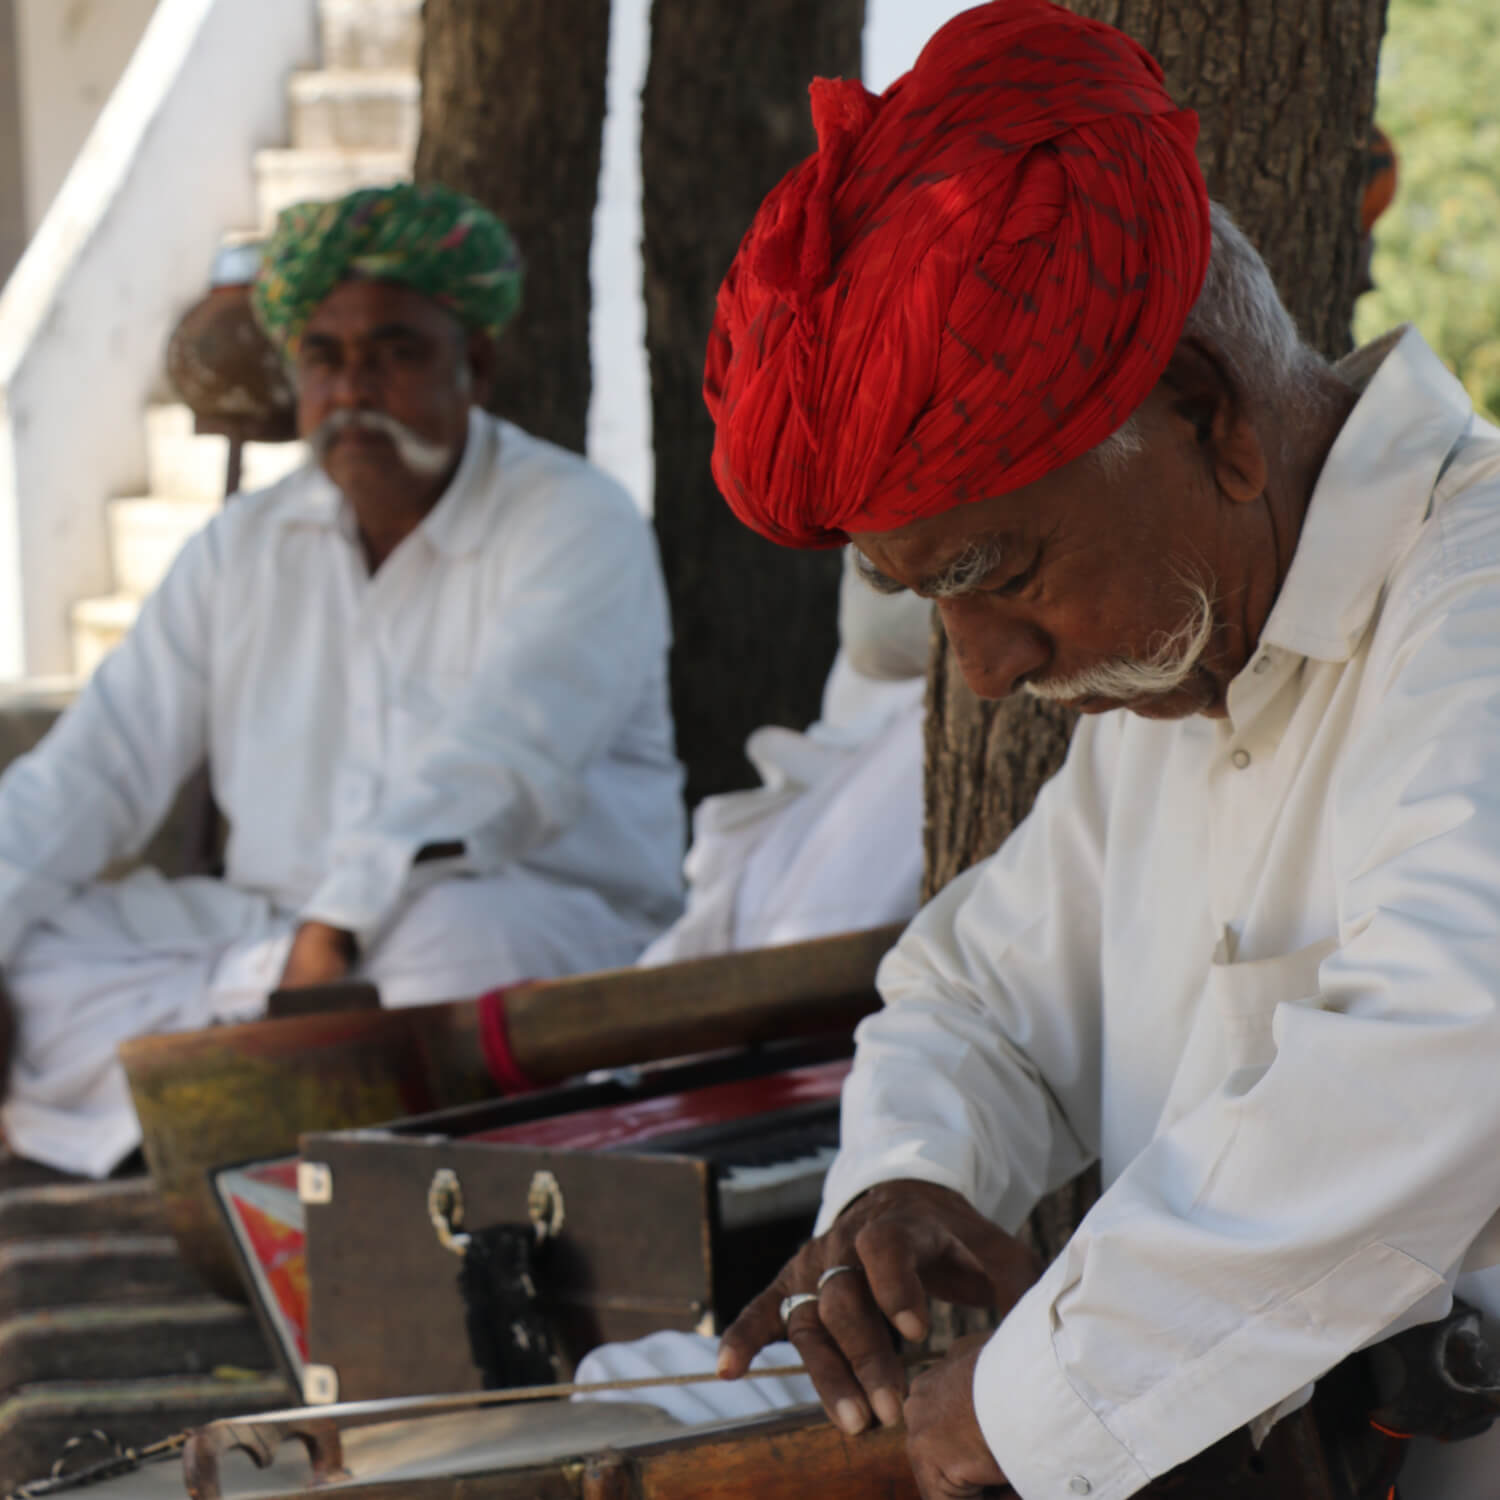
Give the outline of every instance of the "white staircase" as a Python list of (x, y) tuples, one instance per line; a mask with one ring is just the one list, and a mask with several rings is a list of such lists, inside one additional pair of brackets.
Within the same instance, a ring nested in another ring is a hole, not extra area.
[[(262, 232), (268, 231), (280, 209), (305, 198), (336, 198), (359, 187), (386, 183), (409, 176), (419, 128), (418, 64), (422, 0), (319, 0), (324, 69), (293, 75), (288, 86), (291, 148), (259, 151), (254, 161)], [(75, 673), (85, 678), (131, 626), (142, 598), (154, 588), (182, 545), (223, 503), (229, 441), (221, 437), (195, 435), (192, 413), (182, 404), (159, 404), (147, 409), (148, 494), (107, 501), (114, 592), (75, 603), (71, 613)], [(246, 444), (241, 485), (247, 491), (273, 482), (305, 459), (302, 444)], [(185, 305), (208, 287), (204, 287), (185, 289)], [(246, 238), (244, 229), (228, 238)]]

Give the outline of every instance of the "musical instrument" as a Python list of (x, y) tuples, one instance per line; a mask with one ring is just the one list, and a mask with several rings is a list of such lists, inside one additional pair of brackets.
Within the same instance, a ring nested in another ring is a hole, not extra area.
[[(356, 1127), (491, 1096), (497, 1091), (485, 1060), (481, 1002), (467, 1001), (397, 1010), (352, 1009), (137, 1039), (119, 1048), (142, 1129), (145, 1155), (186, 1258), (216, 1291), (243, 1297), (208, 1185), (208, 1170), (228, 1163), (294, 1152), (300, 1132)], [(504, 999), (505, 1046), (515, 1068), (536, 1084), (551, 1083), (589, 1070), (849, 1028), (878, 1005), (873, 973), (900, 930), (891, 926), (829, 938), (646, 969), (609, 971), (512, 989)]]
[[(530, 1344), (549, 1344), (561, 1372), (598, 1343), (633, 1339), (665, 1328), (711, 1333), (765, 1285), (810, 1231), (838, 1138), (838, 1094), (849, 1066), (850, 1042), (786, 1044), (640, 1072), (371, 1129), (305, 1135), (298, 1182), (306, 1233), (307, 1365), (300, 1373), (306, 1399), (328, 1401), (479, 1389), (485, 1375), (502, 1384), (503, 1348), (488, 1358), (474, 1339), (475, 1317), (509, 1338), (514, 1327), (531, 1328)], [(473, 1281), (476, 1240), (505, 1260), (498, 1281)], [(529, 1379), (552, 1378), (545, 1363)]]

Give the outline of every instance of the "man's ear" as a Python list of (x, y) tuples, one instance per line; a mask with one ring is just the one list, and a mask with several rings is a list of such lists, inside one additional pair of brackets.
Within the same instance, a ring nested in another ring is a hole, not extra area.
[(1217, 485), (1226, 498), (1243, 504), (1262, 498), (1268, 481), (1268, 467), (1263, 447), (1254, 426), (1244, 392), (1225, 363), (1208, 346), (1193, 338), (1181, 339), (1162, 379), (1172, 394), (1173, 410), (1193, 427), (1204, 460), (1212, 468)]
[(467, 335), (464, 356), (471, 376), (471, 400), (474, 405), (487, 408), (493, 391), (496, 372), (496, 342), (490, 335), (474, 330)]

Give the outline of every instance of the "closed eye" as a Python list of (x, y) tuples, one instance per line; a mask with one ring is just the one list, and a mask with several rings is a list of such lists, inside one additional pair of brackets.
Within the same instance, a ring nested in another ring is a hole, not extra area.
[(998, 597), (1013, 597), (1024, 591), (1026, 587), (1034, 581), (1039, 571), (1040, 561), (1039, 556), (1026, 570), (1013, 576), (1000, 585), (986, 588), (983, 592)]

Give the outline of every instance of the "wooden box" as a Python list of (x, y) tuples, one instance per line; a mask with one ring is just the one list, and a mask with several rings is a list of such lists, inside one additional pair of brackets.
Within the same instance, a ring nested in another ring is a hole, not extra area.
[(451, 1173), (462, 1196), (462, 1230), (541, 1221), (553, 1228), (537, 1276), (545, 1315), (566, 1370), (597, 1343), (632, 1339), (663, 1329), (718, 1331), (769, 1280), (810, 1231), (823, 1178), (837, 1142), (837, 1096), (852, 1045), (842, 1040), (766, 1047), (705, 1061), (625, 1071), (608, 1079), (451, 1111), (385, 1127), (304, 1136), (299, 1181), (305, 1212), (309, 1279), (307, 1399), (350, 1400), (481, 1388), (481, 1377), (471, 1357), (458, 1283), (460, 1258), (444, 1244), (428, 1211), (435, 1184)]

